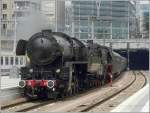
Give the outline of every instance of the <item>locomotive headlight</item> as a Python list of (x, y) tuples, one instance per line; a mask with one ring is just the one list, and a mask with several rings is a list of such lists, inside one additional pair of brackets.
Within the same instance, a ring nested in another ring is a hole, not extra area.
[(55, 88), (51, 89), (54, 91), (55, 91)]
[(50, 80), (47, 82), (47, 87), (49, 88), (53, 88), (54, 86), (54, 81)]
[(24, 88), (26, 86), (26, 82), (23, 80), (22, 79), (19, 83), (19, 87), (22, 88)]
[(32, 73), (33, 73), (33, 69), (30, 69), (29, 72)]
[(58, 69), (57, 68), (56, 73), (60, 73), (60, 69)]

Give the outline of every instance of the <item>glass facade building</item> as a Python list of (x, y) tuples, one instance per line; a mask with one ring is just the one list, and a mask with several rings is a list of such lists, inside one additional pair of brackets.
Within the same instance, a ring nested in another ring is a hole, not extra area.
[(149, 17), (150, 5), (148, 4), (140, 4), (140, 32), (142, 36), (142, 38), (149, 38)]
[(66, 16), (65, 23), (66, 31), (67, 33), (80, 39), (124, 39), (133, 38), (135, 37), (136, 29), (136, 4), (135, 2), (123, 1), (110, 1), (94, 0), (90, 1), (80, 0), (73, 0), (66, 3)]

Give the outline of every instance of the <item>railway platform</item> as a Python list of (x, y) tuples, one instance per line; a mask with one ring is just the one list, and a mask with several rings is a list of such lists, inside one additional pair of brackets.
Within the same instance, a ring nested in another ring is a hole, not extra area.
[(130, 97), (114, 109), (110, 112), (140, 112), (138, 111), (143, 112), (149, 112), (149, 84), (148, 84), (136, 93)]
[(1, 91), (0, 96), (1, 103), (5, 104), (3, 103), (9, 103), (9, 102), (14, 100), (20, 98), (22, 91), (19, 89), (18, 84), (20, 80), (20, 78), (11, 78), (8, 76), (1, 76), (1, 80), (0, 84), (1, 88), (0, 87)]

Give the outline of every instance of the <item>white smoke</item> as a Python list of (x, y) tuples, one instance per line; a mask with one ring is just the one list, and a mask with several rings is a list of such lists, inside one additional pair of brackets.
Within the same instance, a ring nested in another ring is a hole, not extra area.
[(28, 14), (24, 16), (20, 17), (17, 18), (17, 24), (16, 29), (17, 27), (17, 34), (16, 32), (17, 38), (17, 40), (22, 39), (28, 40), (32, 35), (36, 33), (41, 31), (43, 29), (51, 29), (51, 27), (49, 23), (48, 17), (46, 15), (42, 14), (43, 13), (39, 10), (36, 10), (32, 8), (28, 8)]

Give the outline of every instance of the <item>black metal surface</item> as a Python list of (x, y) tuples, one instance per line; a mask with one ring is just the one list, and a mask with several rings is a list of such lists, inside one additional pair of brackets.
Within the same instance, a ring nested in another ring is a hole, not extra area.
[(19, 40), (19, 41), (16, 48), (16, 55), (25, 55), (26, 51), (26, 49), (27, 41), (25, 40)]
[(46, 65), (54, 61), (57, 57), (58, 56), (61, 54), (59, 50), (59, 46), (56, 41), (52, 36), (53, 35), (47, 34), (44, 35), (43, 33), (38, 33), (34, 35), (29, 39), (27, 46), (27, 54), (29, 57), (32, 63), (36, 64), (37, 65)]
[(74, 50), (74, 54), (75, 60), (79, 60), (77, 61), (82, 60), (84, 60), (82, 61), (87, 60), (87, 49), (84, 44), (77, 39), (76, 38), (72, 38)]

